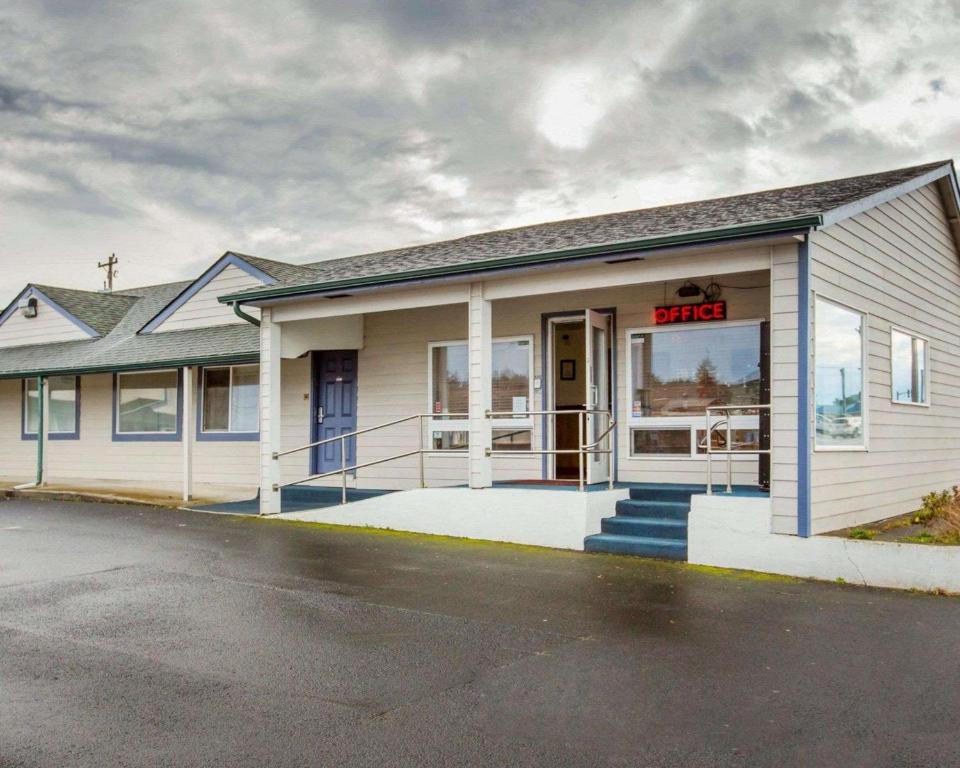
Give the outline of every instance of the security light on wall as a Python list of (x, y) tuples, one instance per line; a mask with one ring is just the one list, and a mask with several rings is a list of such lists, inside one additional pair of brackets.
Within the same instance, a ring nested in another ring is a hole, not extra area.
[(28, 297), (30, 298), (21, 299), (18, 303), (18, 307), (23, 317), (28, 318), (36, 318), (38, 311), (38, 301), (36, 297)]

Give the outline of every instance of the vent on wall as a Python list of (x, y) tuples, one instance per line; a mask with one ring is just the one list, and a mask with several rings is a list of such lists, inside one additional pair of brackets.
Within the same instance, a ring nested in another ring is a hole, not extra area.
[(36, 297), (30, 296), (32, 297), (21, 299), (18, 303), (18, 308), (24, 318), (35, 318), (38, 313), (38, 301)]

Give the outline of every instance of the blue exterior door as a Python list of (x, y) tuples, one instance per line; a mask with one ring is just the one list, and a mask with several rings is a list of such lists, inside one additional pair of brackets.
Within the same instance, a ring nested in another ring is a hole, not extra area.
[[(357, 350), (352, 350), (313, 352), (314, 411), (312, 415), (314, 424), (314, 442), (355, 431), (357, 427)], [(319, 474), (341, 468), (341, 449), (339, 440), (314, 449), (314, 471)], [(348, 467), (356, 463), (356, 438), (351, 438), (346, 441), (347, 454), (343, 465)]]

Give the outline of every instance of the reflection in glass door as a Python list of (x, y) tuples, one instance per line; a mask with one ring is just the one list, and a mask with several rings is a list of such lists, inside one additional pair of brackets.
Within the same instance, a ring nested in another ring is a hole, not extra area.
[[(610, 411), (610, 352), (609, 345), (611, 316), (587, 309), (586, 358), (587, 380), (586, 385), (587, 425), (585, 442), (589, 444), (596, 443), (609, 425), (608, 418), (603, 414), (588, 411)], [(587, 483), (595, 483), (608, 482), (610, 475), (610, 454), (600, 453), (592, 453), (585, 458)], [(605, 447), (608, 441), (605, 439), (599, 447)]]

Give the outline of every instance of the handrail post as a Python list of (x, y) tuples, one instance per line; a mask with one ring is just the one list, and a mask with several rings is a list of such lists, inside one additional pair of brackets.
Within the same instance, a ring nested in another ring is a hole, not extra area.
[(585, 487), (584, 480), (584, 425), (586, 414), (584, 410), (578, 413), (578, 479), (579, 491), (583, 492)]
[(727, 463), (727, 486), (726, 490), (728, 494), (732, 493), (732, 436), (732, 430), (731, 426), (732, 418), (729, 411), (726, 411), (726, 437)]
[(421, 414), (418, 420), (419, 437), (418, 442), (419, 454), (418, 452), (419, 470), (420, 488), (425, 488), (424, 447), (424, 432), (423, 415)]
[(712, 434), (710, 412), (709, 407), (706, 411), (706, 440), (707, 468), (707, 495), (712, 495)]
[(607, 427), (608, 431), (607, 435), (608, 463), (608, 490), (614, 490), (614, 431), (614, 420), (612, 411), (607, 411), (608, 418)]
[(341, 449), (341, 503), (346, 505), (347, 501), (346, 463), (346, 439), (342, 434), (340, 439)]

